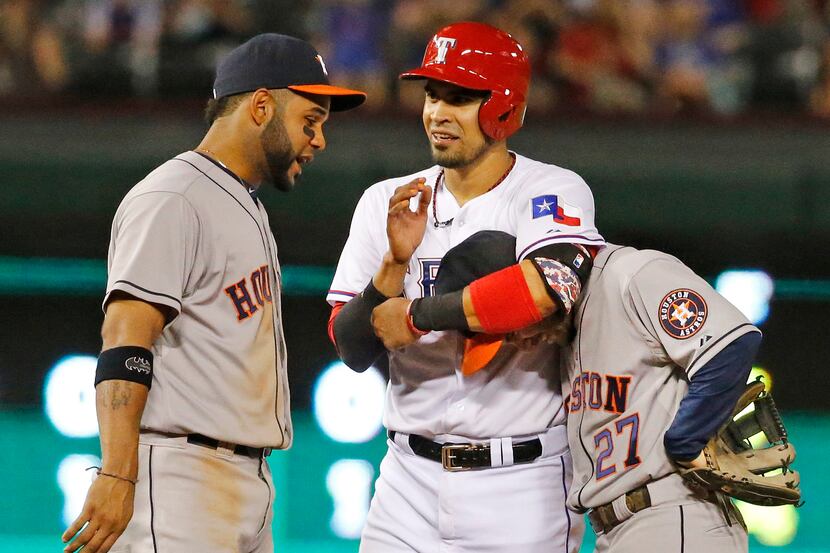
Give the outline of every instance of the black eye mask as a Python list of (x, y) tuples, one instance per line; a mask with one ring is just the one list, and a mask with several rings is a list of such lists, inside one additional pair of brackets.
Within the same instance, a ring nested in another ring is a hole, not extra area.
[(314, 139), (316, 135), (314, 131), (310, 126), (304, 125), (303, 127), (303, 131), (310, 139)]

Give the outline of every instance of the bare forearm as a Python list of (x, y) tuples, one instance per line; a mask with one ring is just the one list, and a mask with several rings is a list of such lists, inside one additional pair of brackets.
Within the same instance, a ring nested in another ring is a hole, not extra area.
[(387, 297), (398, 297), (403, 291), (405, 277), (408, 263), (403, 264), (395, 262), (391, 254), (387, 253), (384, 257), (380, 267), (373, 278), (373, 284), (377, 290)]
[(137, 457), (140, 421), (147, 400), (148, 388), (142, 384), (121, 380), (106, 380), (96, 386), (96, 406), (99, 425), (102, 456), (102, 471), (134, 479), (137, 473)]

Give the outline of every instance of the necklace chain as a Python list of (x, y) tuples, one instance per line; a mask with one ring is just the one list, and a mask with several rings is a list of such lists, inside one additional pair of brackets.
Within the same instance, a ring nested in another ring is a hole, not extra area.
[(202, 153), (208, 154), (211, 159), (216, 163), (221, 166), (224, 170), (232, 176), (250, 193), (256, 193), (256, 188), (251, 186), (240, 177), (233, 171), (229, 168), (219, 159), (215, 153), (208, 149), (203, 147), (199, 147), (196, 151)]
[[(439, 221), (437, 214), (437, 199), (441, 183), (444, 181), (444, 171), (442, 168), (436, 178), (434, 189), (432, 206), (433, 218), (434, 219), (433, 226), (437, 229), (451, 226), (455, 218), (453, 217), (445, 221)], [(514, 167), (516, 160), (515, 154), (510, 153), (511, 159), (511, 163), (505, 172), (485, 193), (490, 192), (504, 181)]]

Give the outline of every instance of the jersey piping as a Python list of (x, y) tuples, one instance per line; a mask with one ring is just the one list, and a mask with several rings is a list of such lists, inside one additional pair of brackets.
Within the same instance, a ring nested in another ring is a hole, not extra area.
[(538, 240), (524, 248), (518, 257), (519, 262), (528, 254), (539, 246), (546, 243), (553, 243), (562, 241), (573, 242), (573, 239), (577, 239), (589, 242), (596, 242), (602, 244), (606, 243), (603, 238), (595, 239), (589, 238), (581, 235), (567, 234), (559, 234), (552, 236), (543, 238)]
[[(581, 486), (577, 496), (577, 502), (583, 513), (587, 511), (581, 500), (582, 494), (588, 484), (594, 476), (595, 465), (593, 461), (591, 463), (591, 474)], [(591, 460), (592, 458), (584, 442), (582, 430), (582, 427), (586, 412), (583, 408), (579, 423), (578, 433), (581, 447), (587, 458)], [(585, 299), (579, 321), (580, 329), (586, 312), (591, 294), (591, 289), (589, 285)], [(595, 283), (600, 277), (602, 272), (612, 256), (618, 252), (627, 248), (618, 248), (610, 253), (602, 266), (595, 266), (593, 270), (599, 270), (600, 274), (596, 278)], [(579, 360), (579, 373), (581, 382), (583, 373), (582, 364), (582, 357), (581, 342), (582, 334), (580, 331), (577, 345), (577, 349)]]
[[(220, 184), (204, 171), (192, 163), (186, 160), (178, 158), (173, 158), (191, 166), (217, 186), (237, 203), (249, 216), (253, 221), (259, 233), (263, 248), (271, 264), (276, 277), (279, 278), (272, 255), (270, 245), (266, 245), (267, 241), (263, 234), (263, 230), (255, 217), (242, 203)], [(276, 378), (275, 405), (276, 410), (279, 406), (279, 398), (282, 391), (280, 374), (279, 373), (279, 360), (276, 360), (275, 365)], [(281, 445), (285, 443), (285, 432), (283, 421), (277, 416), (275, 410), (275, 417), (279, 427), (281, 436)], [(280, 349), (278, 342), (277, 329), (278, 325), (275, 323), (273, 336), (275, 355), (279, 355)], [(276, 317), (276, 311), (274, 308), (272, 317)], [(282, 324), (280, 320), (278, 324)]]
[(153, 291), (140, 286), (130, 281), (121, 279), (123, 280), (116, 280), (113, 284), (123, 283), (133, 287), (146, 293), (161, 297), (167, 298), (177, 303), (181, 310), (182, 302), (174, 297), (166, 294)]
[[(564, 507), (565, 514), (567, 522), (566, 544), (565, 551), (570, 551), (570, 536), (572, 525), (570, 511), (567, 506), (567, 502), (566, 500)], [(566, 478), (566, 470), (564, 456), (559, 457), (562, 477), (562, 485), (565, 499), (568, 497), (568, 490)]]
[(743, 323), (728, 331), (719, 338), (711, 343), (707, 348), (699, 353), (690, 364), (686, 371), (687, 374), (692, 371), (692, 369), (699, 360), (709, 351), (716, 345), (742, 328), (748, 326), (754, 326), (750, 323)]
[(150, 527), (154, 553), (157, 553), (157, 544), (154, 526), (154, 519), (155, 512), (153, 500), (153, 480), (152, 476), (153, 474), (152, 467), (153, 445), (149, 445), (148, 473), (149, 485), (150, 520)]

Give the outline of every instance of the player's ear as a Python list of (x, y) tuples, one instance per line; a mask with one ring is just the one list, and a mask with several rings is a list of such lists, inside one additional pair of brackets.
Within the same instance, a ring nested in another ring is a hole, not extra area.
[(267, 89), (261, 88), (252, 93), (248, 106), (250, 116), (255, 124), (259, 126), (266, 124), (275, 112), (276, 108), (275, 100)]

